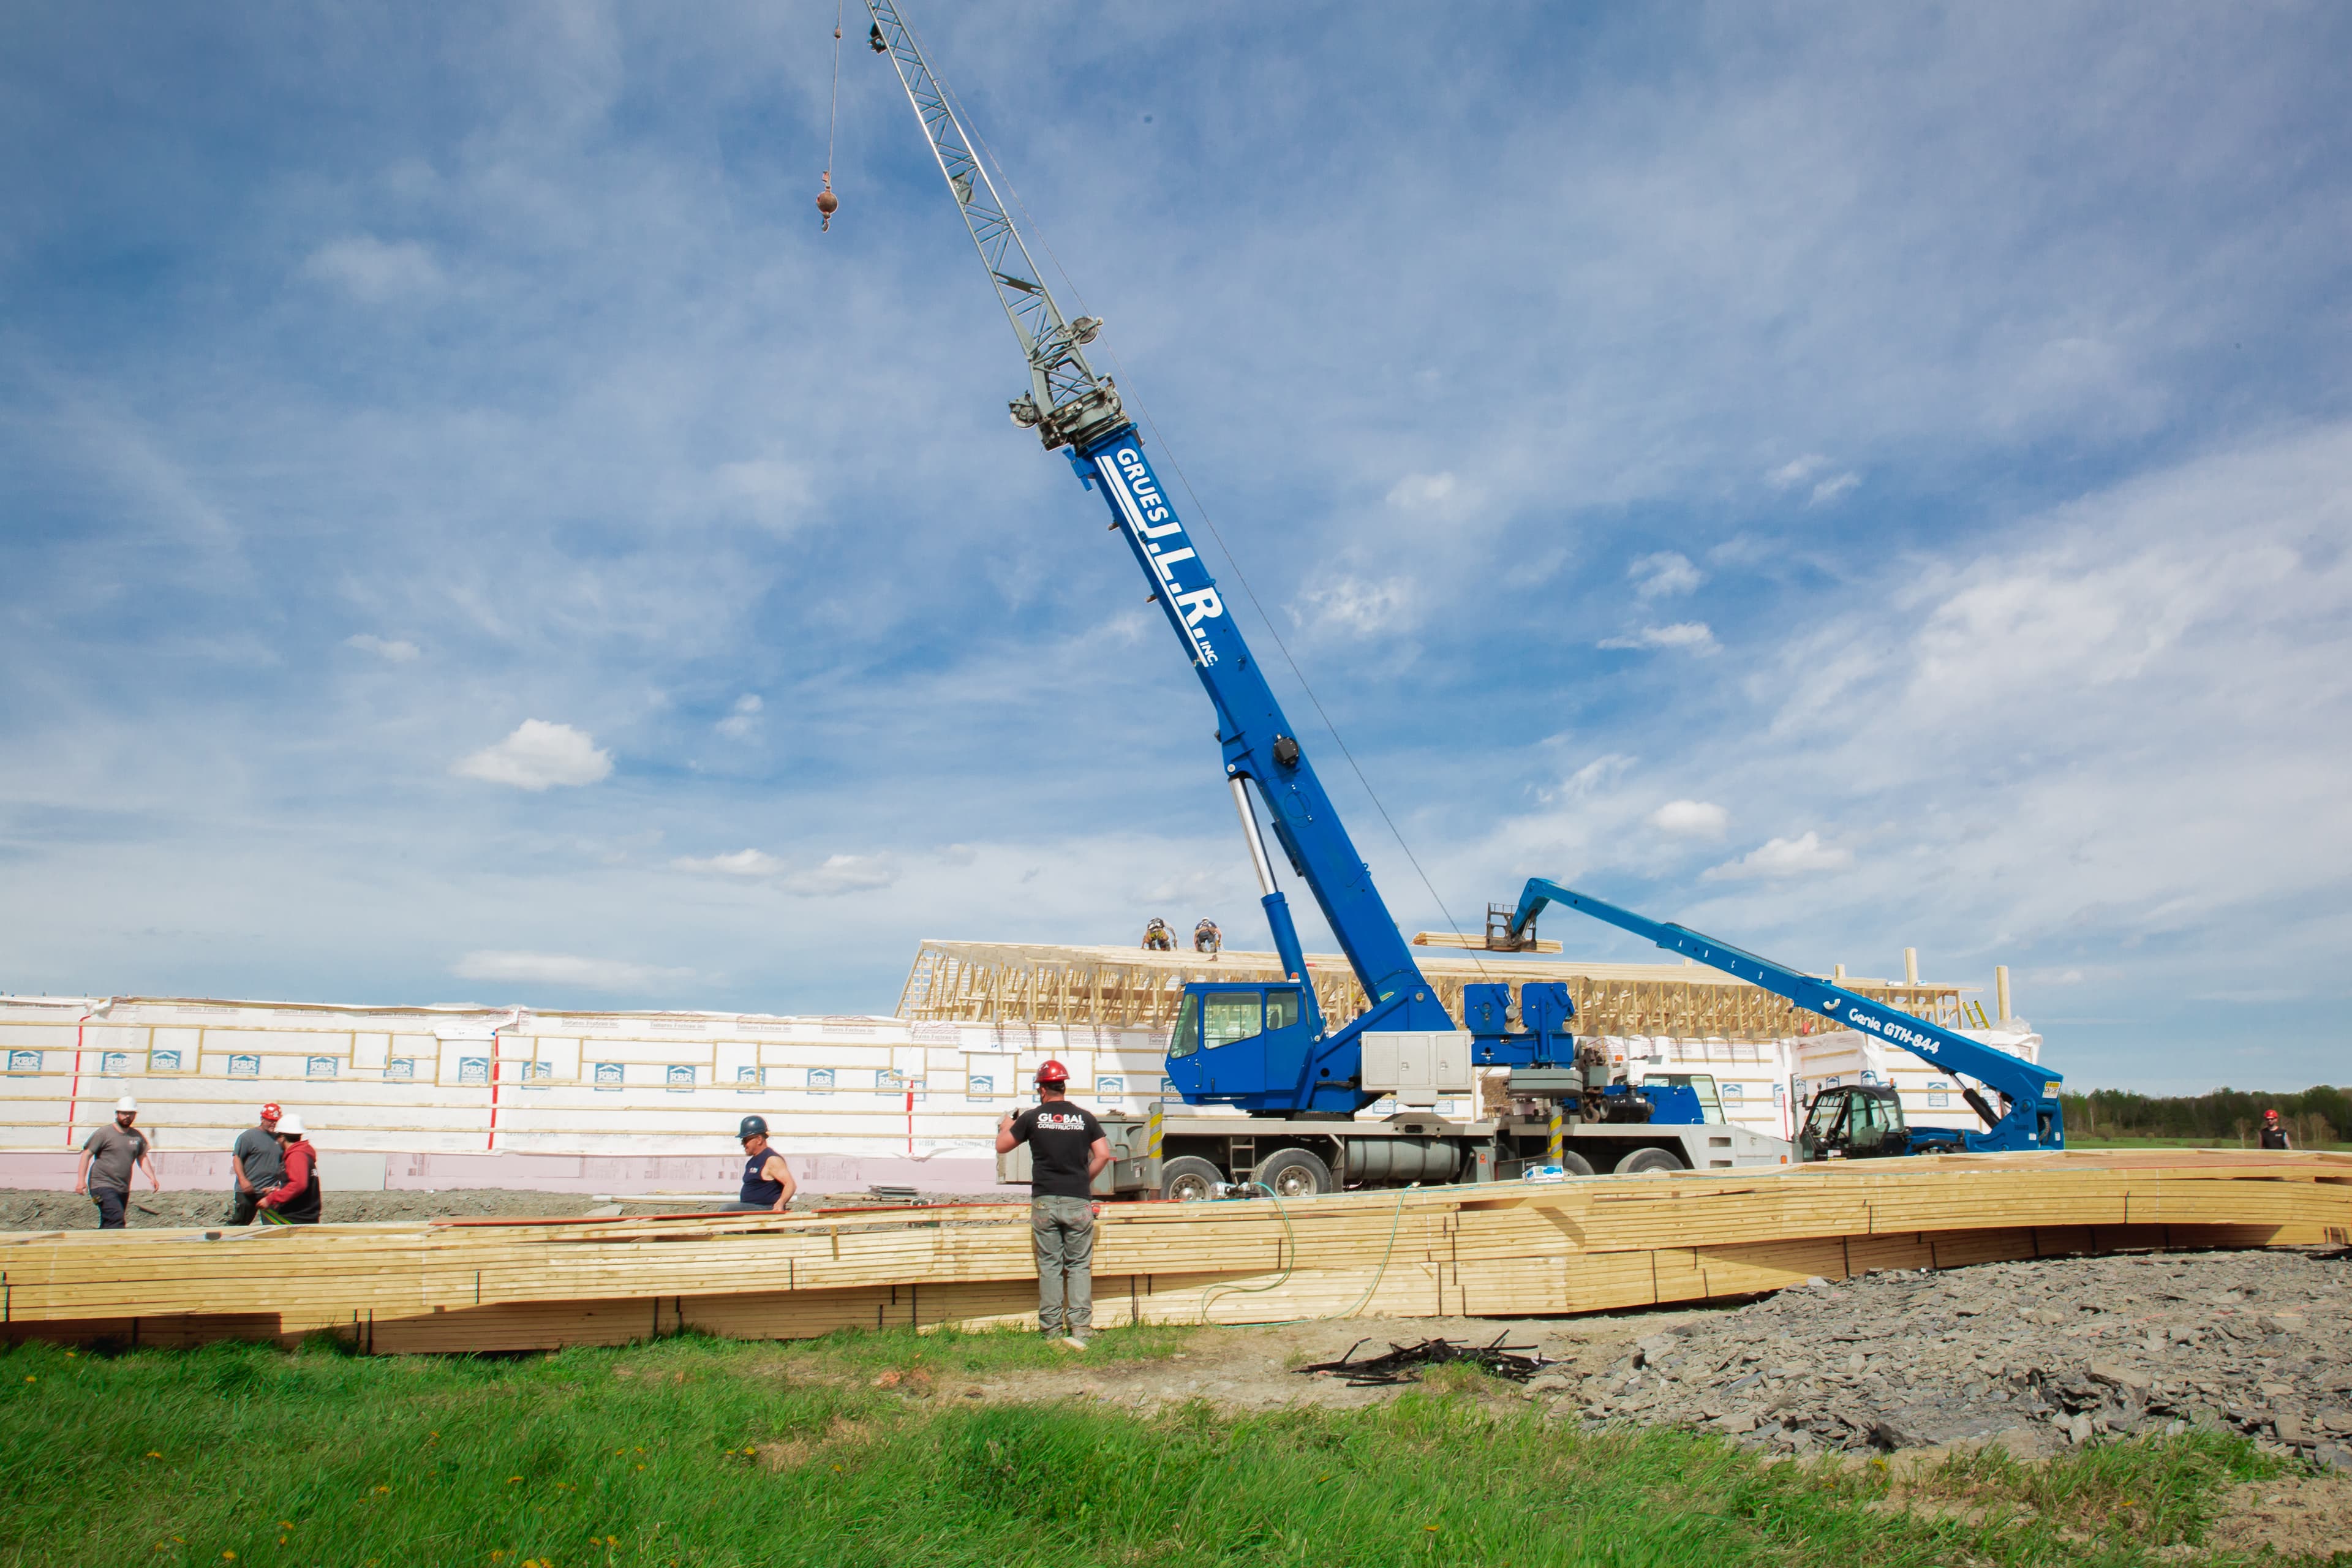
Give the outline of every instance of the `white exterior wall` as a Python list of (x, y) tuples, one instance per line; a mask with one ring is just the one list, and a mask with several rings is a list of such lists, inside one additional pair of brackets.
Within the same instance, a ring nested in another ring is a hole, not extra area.
[[(1024, 1100), (1037, 1066), (1050, 1055), (1071, 1068), (1073, 1096), (1098, 1110), (1140, 1113), (1163, 1092), (1164, 1030), (921, 1023), (876, 1016), (800, 1017), (705, 1013), (547, 1013), (436, 1007), (380, 1009), (164, 999), (121, 1002), (84, 1021), (99, 1004), (67, 998), (0, 998), (0, 1154), (23, 1170), (22, 1156), (68, 1157), (128, 1093), (160, 1155), (222, 1155), (266, 1100), (301, 1113), (324, 1154), (582, 1157), (582, 1182), (618, 1169), (613, 1158), (707, 1157), (688, 1184), (711, 1187), (734, 1152), (739, 1118), (757, 1110), (787, 1156), (842, 1157), (834, 1178), (852, 1182), (869, 1162), (876, 1179), (908, 1180), (914, 1167), (945, 1157), (966, 1185), (992, 1158), (995, 1121)], [(1847, 1030), (1765, 1042), (1611, 1037), (1603, 1043), (1635, 1082), (1651, 1072), (1706, 1072), (1716, 1078), (1727, 1121), (1772, 1137), (1791, 1138), (1806, 1096), (1843, 1081), (1893, 1082), (1913, 1125), (1977, 1127), (1953, 1080), (1907, 1052)], [(2042, 1037), (2019, 1026), (1969, 1037), (2036, 1062)], [(1475, 1096), (1443, 1102), (1441, 1113), (1475, 1116)], [(215, 1179), (211, 1163), (188, 1168), (190, 1184)]]
[(993, 1127), (1050, 1055), (1071, 1068), (1073, 1095), (1100, 1110), (1140, 1111), (1160, 1093), (1160, 1033), (911, 1023), (882, 1016), (793, 1017), (714, 1014), (574, 1014), (440, 1008), (367, 1009), (167, 1000), (125, 1002), (83, 1022), (95, 1005), (79, 999), (0, 998), (0, 1153), (73, 1152), (126, 1093), (140, 1100), (140, 1123), (160, 1155), (226, 1151), (266, 1101), (301, 1114), (322, 1152), (730, 1156), (740, 1117), (758, 1111), (784, 1153), (927, 1160), (944, 1153), (992, 1161)]

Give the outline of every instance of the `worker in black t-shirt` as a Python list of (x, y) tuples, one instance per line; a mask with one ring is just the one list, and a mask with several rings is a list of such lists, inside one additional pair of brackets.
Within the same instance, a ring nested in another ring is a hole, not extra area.
[(2282, 1124), (2279, 1112), (2274, 1107), (2265, 1110), (2260, 1138), (2260, 1146), (2266, 1150), (2286, 1150), (2292, 1147), (2288, 1135)]
[(1105, 1131), (1093, 1113), (1066, 1100), (1067, 1068), (1051, 1058), (1037, 1069), (1041, 1104), (1002, 1120), (995, 1146), (1001, 1154), (1025, 1142), (1031, 1148), (1033, 1243), (1039, 1281), (1041, 1331), (1050, 1339), (1066, 1330), (1066, 1337), (1056, 1342), (1070, 1349), (1084, 1351), (1091, 1323), (1091, 1256), (1096, 1217), (1090, 1195), (1093, 1180), (1112, 1160)]

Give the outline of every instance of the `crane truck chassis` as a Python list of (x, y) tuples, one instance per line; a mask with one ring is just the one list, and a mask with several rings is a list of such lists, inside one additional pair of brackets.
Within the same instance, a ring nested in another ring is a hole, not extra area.
[[(1565, 1175), (1622, 1174), (1787, 1165), (1793, 1159), (1790, 1143), (1723, 1122), (1633, 1124), (1566, 1122), (1555, 1128), (1549, 1116), (1509, 1115), (1475, 1122), (1406, 1111), (1378, 1121), (1339, 1118), (1304, 1120), (1206, 1115), (1156, 1104), (1144, 1116), (1100, 1115), (1114, 1158), (1094, 1183), (1097, 1196), (1190, 1201), (1265, 1190), (1288, 1200), (1343, 1188), (1510, 1181), (1555, 1166)], [(998, 1181), (1024, 1184), (1029, 1178), (1027, 1146), (998, 1156)]]

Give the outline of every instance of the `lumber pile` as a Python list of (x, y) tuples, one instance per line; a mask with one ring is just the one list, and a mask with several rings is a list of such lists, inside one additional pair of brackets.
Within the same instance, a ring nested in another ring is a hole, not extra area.
[[(1298, 1202), (1106, 1205), (1095, 1247), (1096, 1321), (1248, 1322), (1328, 1316), (1559, 1314), (1753, 1294), (1825, 1276), (2129, 1248), (2319, 1245), (2352, 1243), (2352, 1155), (2226, 1151), (2134, 1152), (1928, 1158), (1759, 1171), (1361, 1192)], [(0, 1330), (8, 1337), (167, 1344), (335, 1331), (374, 1352), (464, 1352), (617, 1343), (689, 1328), (736, 1337), (793, 1339), (848, 1327), (1020, 1322), (1034, 1309), (1034, 1286), (1025, 1205), (825, 1213), (0, 1235)]]

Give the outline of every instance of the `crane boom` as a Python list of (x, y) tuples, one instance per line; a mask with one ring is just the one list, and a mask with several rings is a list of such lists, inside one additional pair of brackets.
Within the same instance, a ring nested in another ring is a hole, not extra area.
[[(1573, 1001), (1562, 982), (1526, 981), (1515, 1007), (1505, 984), (1465, 986), (1461, 1030), (1428, 983), (1160, 481), (1109, 377), (1097, 375), (1083, 352), (1102, 323), (1063, 313), (896, 0), (867, 0), (875, 51), (889, 55), (1028, 365), (1031, 389), (1008, 405), (1015, 425), (1034, 429), (1048, 450), (1065, 450), (1079, 481), (1101, 496), (1213, 705), (1227, 781), (1241, 819), (1285, 981), (1187, 984), (1167, 1058), (1166, 1076), (1185, 1101), (1226, 1103), (1265, 1115), (1351, 1116), (1391, 1089), (1431, 1100), (1441, 1079), (1456, 1089), (1474, 1089), (1473, 1067), (1510, 1067), (1535, 1093), (1593, 1087), (1577, 1076)], [(1942, 1068), (1970, 1074), (2010, 1098), (2003, 1112), (1982, 1111), (1992, 1131), (1968, 1138), (1969, 1148), (2063, 1147), (2056, 1076), (1923, 1021), (1675, 926), (1663, 925), (1537, 878), (1528, 882), (1505, 945), (1517, 945), (1546, 902), (1562, 901), (1904, 1047)], [(1259, 825), (1261, 808), (1292, 868), (1307, 885), (1365, 994), (1367, 1010), (1335, 1030), (1322, 1019), (1285, 895), (1276, 885)]]
[(2010, 1103), (1995, 1115), (1972, 1092), (1969, 1097), (1990, 1126), (1986, 1133), (1964, 1135), (1962, 1144), (1973, 1151), (2017, 1150), (2063, 1146), (2060, 1075), (1918, 1017), (1671, 922), (1659, 922), (1545, 879), (1529, 879), (1508, 925), (1509, 941), (1523, 939), (1548, 904), (1559, 902), (1785, 997), (1801, 1007), (1901, 1047), (1945, 1071), (1969, 1075), (2000, 1093)]
[(1032, 390), (1011, 405), (1016, 422), (1036, 429), (1048, 450), (1099, 438), (1127, 423), (1113, 382), (1095, 373), (1083, 350), (1100, 325), (1098, 320), (1065, 318), (949, 100), (908, 26), (891, 0), (869, 0), (876, 47), (890, 56), (998, 298), (1020, 342), (1031, 374)]
[(893, 0), (866, 0), (881, 50), (890, 55), (982, 263), (1028, 359), (1033, 388), (1011, 405), (1015, 423), (1035, 428), (1048, 449), (1065, 448), (1081, 483), (1099, 491), (1213, 704), (1227, 780), (1234, 793), (1277, 952), (1291, 981), (1305, 982), (1305, 963), (1285, 895), (1276, 887), (1249, 790), (1254, 790), (1286, 859), (1311, 891), (1370, 1002), (1368, 1012), (1334, 1031), (1324, 1028), (1311, 986), (1300, 984), (1300, 1021), (1250, 1031), (1255, 1046), (1171, 1059), (1168, 1071), (1185, 1097), (1262, 1110), (1353, 1111), (1379, 1096), (1362, 1086), (1360, 1037), (1366, 1031), (1453, 1032), (1455, 1025), (1426, 980), (1159, 478), (1108, 378), (1097, 376), (1082, 351), (1100, 322), (1065, 317), (982, 164), (947, 93)]

